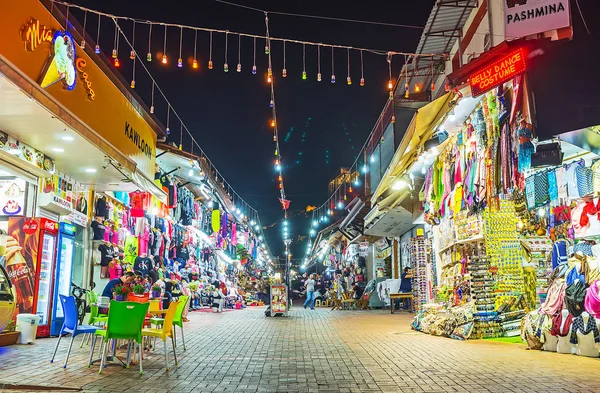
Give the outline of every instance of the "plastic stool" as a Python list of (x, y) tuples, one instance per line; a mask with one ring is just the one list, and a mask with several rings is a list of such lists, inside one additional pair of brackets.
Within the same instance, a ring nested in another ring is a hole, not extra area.
[(315, 299), (315, 307), (320, 307), (322, 306), (322, 302), (321, 299), (317, 299), (316, 301)]

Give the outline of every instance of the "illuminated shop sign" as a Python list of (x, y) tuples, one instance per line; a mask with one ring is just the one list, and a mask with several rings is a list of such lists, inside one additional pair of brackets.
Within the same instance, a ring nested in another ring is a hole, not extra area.
[(472, 96), (475, 97), (484, 93), (526, 71), (526, 56), (525, 51), (521, 48), (507, 54), (496, 61), (476, 71), (470, 76), (469, 81), (471, 88)]

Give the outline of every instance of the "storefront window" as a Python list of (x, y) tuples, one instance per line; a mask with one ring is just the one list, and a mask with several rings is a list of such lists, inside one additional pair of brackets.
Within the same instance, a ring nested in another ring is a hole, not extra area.
[(12, 216), (26, 216), (30, 217), (34, 215), (37, 190), (37, 178), (27, 174), (7, 163), (0, 162), (0, 228), (4, 231), (8, 231), (8, 218)]

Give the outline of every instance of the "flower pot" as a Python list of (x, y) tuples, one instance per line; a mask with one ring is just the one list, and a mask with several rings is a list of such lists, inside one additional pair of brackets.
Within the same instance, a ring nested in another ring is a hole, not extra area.
[(15, 332), (6, 332), (0, 333), (0, 347), (5, 346), (13, 345), (16, 344), (19, 338), (21, 333), (17, 331), (13, 331)]
[(152, 295), (151, 293), (152, 298), (157, 298), (161, 297), (161, 291), (152, 291)]
[(123, 295), (119, 295), (115, 294), (114, 299), (117, 301), (122, 301), (124, 300), (124, 296)]

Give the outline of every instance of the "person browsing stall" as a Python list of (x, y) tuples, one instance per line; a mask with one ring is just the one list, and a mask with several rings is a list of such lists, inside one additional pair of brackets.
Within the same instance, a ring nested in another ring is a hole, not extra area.
[(126, 272), (120, 277), (109, 281), (102, 292), (102, 296), (107, 297), (113, 300), (113, 291), (115, 286), (120, 285), (127, 285), (131, 284), (134, 280), (135, 276), (133, 272)]

